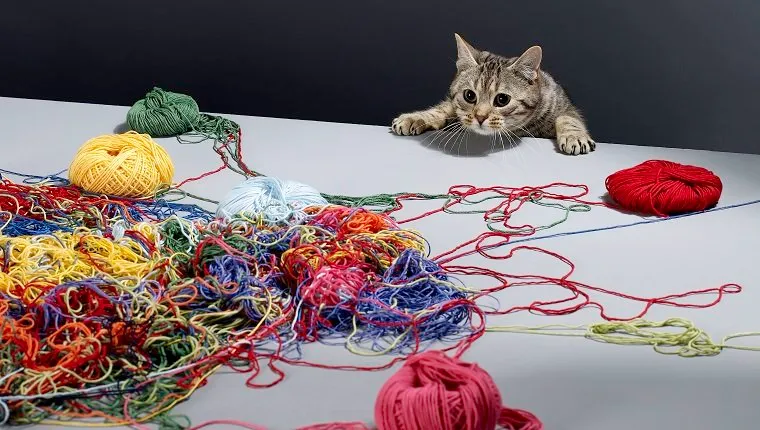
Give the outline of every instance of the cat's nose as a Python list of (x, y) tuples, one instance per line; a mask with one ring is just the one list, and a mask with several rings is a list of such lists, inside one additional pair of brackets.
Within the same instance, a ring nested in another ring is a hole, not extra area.
[(474, 115), (476, 119), (481, 125), (485, 122), (488, 117), (488, 115), (484, 115), (476, 114)]

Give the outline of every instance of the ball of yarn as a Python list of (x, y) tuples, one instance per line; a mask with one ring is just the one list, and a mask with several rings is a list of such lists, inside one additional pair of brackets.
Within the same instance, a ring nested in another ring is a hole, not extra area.
[(716, 205), (722, 193), (722, 181), (713, 172), (701, 167), (681, 164), (663, 160), (650, 160), (633, 167), (611, 174), (606, 180), (606, 187), (610, 197), (624, 209), (629, 211), (651, 215), (664, 216), (701, 211)]
[(160, 88), (154, 88), (142, 99), (137, 101), (129, 110), (127, 114), (127, 124), (131, 130), (148, 134), (154, 137), (164, 137), (180, 135), (190, 131), (199, 123), (201, 116), (198, 105), (192, 97), (183, 94), (166, 91)]
[(410, 357), (399, 371), (386, 381), (377, 396), (375, 407), (375, 420), (378, 430), (417, 430), (440, 429), (475, 430), (495, 430), (497, 425), (514, 430), (539, 430), (544, 427), (537, 418), (528, 412), (514, 409), (503, 408), (499, 390), (489, 374), (474, 363), (466, 363), (446, 355), (439, 351), (429, 351)]
[(171, 185), (174, 174), (174, 167), (168, 153), (147, 135), (131, 131), (123, 134), (103, 135), (89, 140), (80, 147), (69, 167), (69, 178), (71, 183), (91, 193), (127, 197), (152, 197), (160, 188)]
[(262, 214), (265, 220), (272, 222), (300, 222), (307, 217), (303, 209), (312, 206), (326, 206), (328, 203), (317, 190), (309, 186), (298, 182), (282, 180), (270, 177), (261, 176), (250, 178), (242, 182), (235, 187), (219, 202), (216, 213), (219, 218), (229, 218), (235, 215), (242, 214), (256, 215)]

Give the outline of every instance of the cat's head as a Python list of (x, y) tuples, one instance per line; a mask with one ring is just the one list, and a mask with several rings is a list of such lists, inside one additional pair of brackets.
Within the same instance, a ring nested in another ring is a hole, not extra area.
[(449, 90), (456, 108), (456, 115), (462, 125), (479, 134), (488, 135), (497, 133), (501, 130), (516, 130), (526, 125), (540, 98), (539, 70), (543, 52), (539, 46), (532, 46), (514, 61), (488, 52), (476, 49), (455, 33), (458, 54), (456, 64), (457, 72)]

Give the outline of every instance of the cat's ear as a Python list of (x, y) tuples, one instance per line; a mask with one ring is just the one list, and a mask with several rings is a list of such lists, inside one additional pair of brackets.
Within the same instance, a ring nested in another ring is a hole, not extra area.
[(515, 71), (527, 79), (531, 83), (537, 79), (542, 59), (542, 50), (540, 46), (532, 46), (525, 51), (514, 63), (512, 67)]
[(454, 34), (457, 46), (457, 57), (456, 66), (458, 70), (463, 70), (477, 65), (478, 64), (476, 59), (480, 52), (474, 48), (463, 39), (458, 33)]

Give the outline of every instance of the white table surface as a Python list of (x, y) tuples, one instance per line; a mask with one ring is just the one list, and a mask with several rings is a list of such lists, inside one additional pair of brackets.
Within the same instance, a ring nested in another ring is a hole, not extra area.
[[(648, 347), (607, 345), (583, 339), (488, 332), (463, 358), (477, 362), (495, 378), (506, 404), (535, 412), (550, 430), (757, 429), (760, 418), (760, 353), (727, 350), (715, 357), (686, 359), (658, 354)], [(596, 152), (578, 158), (557, 154), (549, 140), (526, 139), (514, 149), (473, 156), (462, 156), (419, 143), (425, 138), (394, 137), (383, 127), (235, 116), (244, 131), (244, 156), (249, 166), (265, 174), (305, 182), (326, 193), (357, 195), (403, 191), (441, 193), (454, 184), (523, 186), (548, 184), (557, 181), (589, 185), (592, 200), (605, 194), (604, 180), (610, 173), (655, 158), (702, 166), (717, 172), (725, 185), (720, 207), (760, 198), (760, 156), (600, 143)], [(743, 285), (743, 293), (726, 296), (719, 305), (705, 310), (655, 306), (645, 317), (651, 321), (680, 316), (694, 321), (717, 341), (733, 332), (759, 330), (760, 276), (760, 204), (686, 218), (616, 230), (542, 240), (532, 243), (569, 257), (577, 266), (573, 279), (617, 291), (649, 296), (715, 287), (731, 281)], [(220, 373), (175, 411), (189, 415), (195, 425), (213, 419), (238, 419), (278, 429), (327, 421), (372, 420), (375, 394), (391, 372), (345, 372), (285, 366), (286, 380), (272, 389), (246, 389), (244, 375)], [(115, 131), (124, 121), (127, 107), (105, 106), (0, 98), (0, 169), (43, 175), (66, 169), (77, 147), (90, 138)], [(407, 225), (422, 232), (431, 243), (433, 255), (485, 231), (481, 217), (443, 214)], [(171, 138), (159, 140), (174, 160), (177, 181), (214, 168), (221, 164), (208, 143), (184, 146)], [(596, 207), (589, 213), (576, 214), (548, 233), (578, 230), (637, 221), (638, 217)], [(488, 324), (584, 324), (602, 321), (597, 310), (587, 309), (565, 317), (537, 317), (524, 312), (490, 320)], [(524, 273), (557, 274), (562, 269), (556, 262), (529, 256), (501, 263), (473, 257), (473, 264)], [(217, 200), (242, 178), (230, 171), (188, 185), (185, 189)], [(309, 345), (304, 357), (320, 363), (361, 364), (370, 362), (339, 347)], [(512, 303), (528, 303), (558, 290), (521, 288), (499, 297)], [(600, 295), (608, 311), (621, 316), (639, 313), (640, 305)], [(470, 151), (489, 147), (489, 140), (471, 136), (467, 146)], [(415, 214), (437, 203), (414, 203), (398, 216)]]

